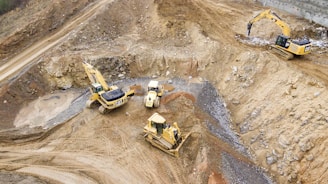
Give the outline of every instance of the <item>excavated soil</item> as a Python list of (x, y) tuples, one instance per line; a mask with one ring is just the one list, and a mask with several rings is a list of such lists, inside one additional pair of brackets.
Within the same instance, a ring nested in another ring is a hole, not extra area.
[[(275, 10), (292, 28), (294, 38), (308, 36), (313, 43), (313, 52), (309, 55), (286, 61), (267, 50), (266, 45), (272, 43), (280, 30), (272, 22), (265, 20), (253, 24), (251, 37), (245, 38), (247, 22), (260, 11), (267, 9), (252, 1), (198, 0), (121, 0), (45, 1), (31, 0), (26, 6), (0, 16), (0, 116), (0, 145), (0, 180), (9, 183), (211, 183), (323, 183), (328, 180), (327, 165), (327, 142), (328, 114), (326, 106), (328, 102), (327, 86), (328, 82), (327, 41), (321, 37), (320, 26), (281, 11)], [(89, 81), (82, 67), (82, 62), (89, 62), (101, 71), (108, 83), (113, 83), (124, 89), (132, 88), (137, 91), (127, 104), (104, 115), (100, 114), (97, 109), (87, 109), (84, 104), (90, 94), (87, 89)], [(153, 147), (143, 139), (143, 129), (147, 120), (155, 112), (160, 112), (170, 123), (178, 122), (183, 134), (192, 134), (182, 147), (179, 158), (175, 158)], [(149, 110), (142, 105), (147, 83), (152, 79), (157, 79), (165, 86), (166, 92), (161, 101), (161, 107)]]

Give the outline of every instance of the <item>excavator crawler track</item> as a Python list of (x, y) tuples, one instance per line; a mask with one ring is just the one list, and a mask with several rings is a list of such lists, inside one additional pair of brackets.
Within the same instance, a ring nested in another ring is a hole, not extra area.
[(287, 60), (291, 60), (294, 56), (293, 54), (278, 47), (274, 45), (270, 45), (269, 48), (270, 50), (276, 54), (277, 54)]

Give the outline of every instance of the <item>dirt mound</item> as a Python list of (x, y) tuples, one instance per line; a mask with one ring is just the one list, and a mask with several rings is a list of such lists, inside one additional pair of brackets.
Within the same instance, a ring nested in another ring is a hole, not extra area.
[(129, 87), (131, 88), (129, 89), (134, 90), (135, 94), (135, 95), (140, 96), (144, 96), (146, 94), (146, 90), (140, 85), (134, 85)]
[(179, 97), (183, 96), (185, 98), (191, 100), (194, 104), (196, 100), (194, 96), (191, 94), (184, 92), (175, 92), (177, 93), (172, 93), (163, 97), (161, 100), (161, 104), (165, 104), (164, 105), (173, 100), (174, 100)]

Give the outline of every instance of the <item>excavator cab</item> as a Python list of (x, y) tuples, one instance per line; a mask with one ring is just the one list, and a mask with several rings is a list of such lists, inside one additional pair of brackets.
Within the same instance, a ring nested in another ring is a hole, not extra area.
[(93, 93), (98, 93), (104, 90), (103, 89), (103, 88), (101, 84), (97, 83), (93, 83), (91, 87)]
[(276, 40), (275, 44), (285, 48), (288, 48), (290, 44), (289, 40), (288, 42), (289, 38), (283, 35), (278, 35), (277, 39)]

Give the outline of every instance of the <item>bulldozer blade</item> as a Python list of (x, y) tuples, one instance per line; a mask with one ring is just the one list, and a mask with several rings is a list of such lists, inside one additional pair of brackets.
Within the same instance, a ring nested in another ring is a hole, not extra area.
[(182, 146), (191, 134), (191, 133), (190, 131), (187, 135), (183, 136), (182, 140), (177, 148), (174, 149), (174, 155), (175, 157), (179, 157), (179, 151)]
[(162, 144), (158, 143), (156, 142), (158, 141), (151, 139), (149, 139), (147, 135), (149, 134), (144, 135), (145, 139), (154, 146), (166, 153), (168, 153), (170, 155), (178, 158), (179, 156), (179, 151), (182, 146), (191, 134), (191, 132), (188, 133), (188, 134), (182, 137), (182, 141), (179, 143), (178, 147), (177, 147), (174, 149), (167, 149), (160, 145)]

